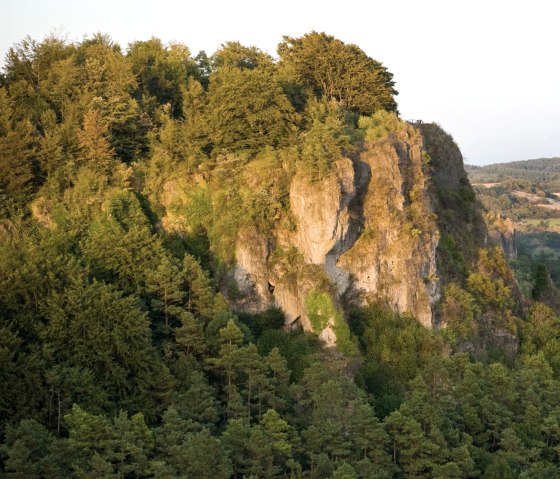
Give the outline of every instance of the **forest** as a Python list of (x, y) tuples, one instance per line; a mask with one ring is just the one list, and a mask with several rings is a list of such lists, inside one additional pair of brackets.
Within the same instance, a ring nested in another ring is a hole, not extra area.
[(480, 167), (481, 166), (466, 165), (466, 169), (473, 183), (483, 183), (498, 182), (510, 179), (526, 180), (538, 183), (549, 184), (556, 186), (560, 177), (560, 158), (542, 158), (536, 159), (493, 164)]
[[(211, 55), (154, 38), (121, 47), (101, 33), (75, 44), (51, 35), (39, 42), (27, 37), (9, 50), (0, 79), (0, 474), (1, 478), (317, 478), (439, 478), (528, 479), (560, 477), (560, 319), (552, 306), (539, 302), (540, 294), (524, 298), (500, 248), (472, 244), (473, 257), (449, 231), (442, 234), (437, 253), (446, 260), (448, 281), (438, 305), (439, 327), (427, 329), (408, 314), (399, 315), (380, 302), (351, 309), (340, 347), (326, 348), (313, 332), (284, 328), (284, 313), (276, 308), (253, 314), (233, 310), (225, 296), (235, 296), (235, 285), (222, 285), (223, 274), (234, 260), (232, 245), (242, 225), (251, 224), (263, 232), (279, 223), (294, 228), (288, 205), (288, 181), (298, 172), (317, 182), (331, 174), (335, 161), (408, 126), (399, 118), (393, 74), (359, 48), (324, 33), (311, 32), (299, 38), (284, 37), (274, 58), (255, 47), (228, 42)], [(474, 194), (466, 185), (456, 197), (442, 188), (439, 193), (448, 206), (440, 215), (473, 214)], [(277, 251), (278, 262), (288, 268), (297, 266), (297, 252)], [(539, 293), (551, 281), (546, 275), (528, 279)], [(249, 163), (259, 177), (257, 188), (241, 174)], [(188, 176), (198, 181), (177, 193), (177, 181)], [(430, 155), (423, 155), (425, 167), (430, 169)]]

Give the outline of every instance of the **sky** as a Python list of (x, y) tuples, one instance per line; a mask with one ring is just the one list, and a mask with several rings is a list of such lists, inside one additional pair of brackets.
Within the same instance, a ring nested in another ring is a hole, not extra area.
[(238, 41), (245, 45), (253, 45), (275, 56), (277, 46), (283, 35), (300, 36), (313, 30), (333, 35), (346, 43), (356, 43), (370, 56), (381, 62), (395, 75), (400, 117), (438, 123), (452, 135), (462, 150), (466, 163), (479, 165), (536, 158), (560, 156), (560, 65), (558, 50), (560, 43), (557, 31), (560, 3), (555, 0), (383, 0), (307, 0), (260, 1), (252, 0), (200, 0), (196, 2), (164, 0), (0, 0), (0, 54), (3, 60), (10, 46), (20, 41), (27, 35), (39, 41), (52, 32), (66, 36), (71, 41), (78, 41), (96, 32), (107, 33), (125, 49), (129, 42), (157, 37), (166, 42), (174, 41), (186, 44), (194, 54), (203, 49), (210, 55), (225, 41)]

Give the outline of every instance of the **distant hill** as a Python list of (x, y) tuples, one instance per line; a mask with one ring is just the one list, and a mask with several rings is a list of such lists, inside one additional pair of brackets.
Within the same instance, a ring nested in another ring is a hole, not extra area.
[(536, 263), (544, 264), (556, 287), (560, 287), (560, 157), (554, 157), (479, 166), (465, 165), (465, 169), (473, 186), (478, 199), (482, 204), (485, 211), (485, 217), (490, 233), (500, 238), (503, 245), (509, 239), (505, 225), (509, 221), (513, 221), (513, 232), (514, 242), (511, 248), (511, 259), (517, 254), (517, 259), (511, 263), (521, 288), (526, 296), (532, 295), (530, 278), (534, 279)]
[(560, 184), (560, 157), (544, 158), (504, 163), (493, 164), (484, 166), (464, 165), (471, 183), (490, 183), (503, 181), (509, 179), (523, 179), (541, 183), (555, 183)]

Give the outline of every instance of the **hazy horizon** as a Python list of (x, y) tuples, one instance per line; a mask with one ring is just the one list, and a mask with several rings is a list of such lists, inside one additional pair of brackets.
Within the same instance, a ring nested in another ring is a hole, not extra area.
[(503, 162), (499, 162), (489, 163), (481, 165), (472, 164), (465, 160), (464, 165), (481, 167), (486, 166), (492, 166), (508, 164), (515, 163), (530, 161), (549, 160), (556, 159), (560, 159), (560, 156), (552, 156), (550, 157), (529, 158), (522, 160), (515, 160)]
[(194, 55), (201, 49), (211, 55), (223, 42), (236, 40), (246, 45), (254, 45), (273, 55), (283, 35), (299, 36), (312, 30), (324, 31), (348, 43), (356, 43), (370, 56), (382, 62), (395, 76), (400, 115), (405, 119), (420, 119), (426, 122), (436, 122), (453, 135), (460, 147), (467, 164), (479, 165), (560, 156), (560, 92), (556, 84), (560, 67), (550, 59), (555, 58), (555, 5), (552, 1), (536, 0), (529, 5), (516, 1), (471, 2), (462, 3), (428, 0), (421, 2), (402, 0), (391, 2), (366, 2), (350, 5), (326, 1), (297, 2), (292, 0), (267, 5), (251, 0), (189, 4), (166, 0), (155, 3), (145, 0), (88, 2), (23, 0), (16, 3), (3, 0), (0, 24), (0, 53), (3, 62), (8, 49), (28, 35), (39, 41), (54, 30), (67, 35), (69, 41), (78, 41), (98, 31), (109, 34), (125, 50), (128, 43), (156, 36), (164, 42), (176, 41), (186, 44)]

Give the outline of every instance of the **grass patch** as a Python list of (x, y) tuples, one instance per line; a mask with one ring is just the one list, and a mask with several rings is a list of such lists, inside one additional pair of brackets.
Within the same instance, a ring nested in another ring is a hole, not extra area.
[(332, 320), (332, 328), (337, 338), (337, 346), (340, 352), (347, 356), (358, 356), (359, 350), (356, 341), (351, 335), (350, 330), (342, 314), (336, 307), (330, 294), (327, 292), (314, 289), (309, 292), (305, 300), (305, 308), (314, 332), (319, 333), (329, 325), (329, 320)]

